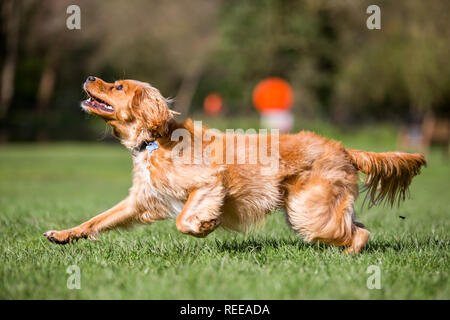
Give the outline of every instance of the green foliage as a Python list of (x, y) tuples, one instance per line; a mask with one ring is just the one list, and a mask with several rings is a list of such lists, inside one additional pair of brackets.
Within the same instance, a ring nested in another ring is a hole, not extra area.
[[(450, 98), (450, 66), (447, 62), (450, 50), (450, 31), (447, 14), (450, 9), (450, 2), (443, 0), (429, 1), (415, 0), (390, 1), (292, 0), (213, 0), (201, 2), (182, 0), (176, 2), (137, 0), (131, 5), (121, 0), (112, 0), (107, 2), (55, 0), (44, 1), (19, 1), (20, 27), (14, 97), (5, 118), (0, 118), (0, 136), (23, 140), (34, 139), (38, 136), (80, 138), (78, 132), (87, 130), (77, 105), (83, 97), (79, 86), (88, 75), (96, 75), (110, 81), (120, 78), (134, 78), (149, 82), (160, 89), (165, 96), (175, 97), (175, 108), (185, 113), (200, 111), (205, 96), (214, 90), (224, 97), (226, 115), (232, 117), (255, 113), (251, 100), (252, 90), (262, 78), (279, 75), (291, 83), (295, 93), (294, 114), (309, 119), (325, 118), (349, 124), (366, 123), (373, 120), (392, 121), (405, 120), (409, 115), (418, 116), (431, 109), (439, 116), (448, 115), (448, 102)], [(65, 7), (70, 4), (79, 4), (82, 14), (81, 30), (68, 30), (65, 25)], [(370, 30), (366, 28), (367, 6), (377, 4), (381, 9), (381, 30)], [(49, 86), (50, 98), (49, 103), (39, 92), (45, 85), (49, 70), (54, 77), (55, 86)], [(0, 42), (2, 68), (9, 46), (6, 35)], [(73, 119), (70, 134), (64, 134), (67, 119)]]
[[(382, 29), (371, 34), (366, 30), (365, 40), (356, 47), (349, 45), (354, 51), (350, 54), (343, 55), (340, 70), (336, 77), (336, 86), (333, 104), (337, 113), (343, 113), (349, 116), (363, 118), (371, 117), (382, 118), (395, 117), (403, 119), (410, 113), (422, 113), (427, 110), (433, 110), (440, 116), (446, 113), (444, 110), (450, 95), (449, 83), (450, 79), (450, 68), (446, 62), (450, 49), (448, 39), (450, 33), (445, 12), (449, 9), (448, 2), (437, 5), (416, 1), (411, 1), (407, 3), (401, 2), (383, 2), (381, 6), (382, 18)], [(359, 30), (349, 29), (342, 33), (354, 38), (365, 36)]]

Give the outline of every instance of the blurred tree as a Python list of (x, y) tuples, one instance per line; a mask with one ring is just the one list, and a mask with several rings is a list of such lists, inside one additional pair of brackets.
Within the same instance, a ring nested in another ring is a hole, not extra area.
[[(443, 0), (428, 2), (417, 0), (392, 1), (376, 0), (381, 9), (381, 30), (369, 30), (366, 26), (366, 8), (374, 1), (330, 0), (183, 0), (177, 1), (135, 0), (131, 3), (118, 0), (103, 1), (75, 0), (3, 0), (1, 4), (0, 75), (0, 131), (8, 133), (14, 139), (78, 137), (88, 126), (78, 108), (82, 95), (81, 84), (88, 75), (95, 75), (110, 81), (120, 78), (133, 78), (149, 82), (161, 90), (164, 95), (175, 97), (175, 107), (186, 115), (201, 108), (204, 98), (211, 92), (219, 92), (230, 115), (255, 112), (250, 101), (253, 88), (262, 78), (279, 76), (289, 81), (294, 91), (294, 112), (304, 117), (321, 116), (345, 123), (405, 118), (406, 113), (419, 117), (427, 110), (443, 113), (449, 112), (450, 90), (450, 66), (447, 62), (450, 50), (450, 26), (447, 18), (450, 2)], [(81, 30), (68, 30), (66, 26), (66, 7), (75, 3), (81, 7)], [(82, 133), (82, 137), (92, 138), (90, 134)]]
[(129, 75), (134, 78), (152, 82), (167, 95), (176, 95), (176, 109), (185, 114), (189, 112), (191, 102), (199, 81), (209, 57), (217, 44), (217, 17), (221, 4), (221, 0), (203, 1), (181, 0), (176, 2), (168, 1), (151, 1), (137, 0), (131, 5), (125, 2), (117, 0), (108, 1), (108, 6), (98, 3), (95, 12), (95, 20), (90, 27), (96, 30), (102, 29), (107, 25), (108, 31), (100, 41), (93, 67), (102, 69), (107, 65), (111, 65), (122, 78)]
[(15, 73), (18, 53), (20, 18), (20, 2), (12, 0), (4, 0), (1, 7), (2, 25), (2, 32), (4, 35), (4, 48), (5, 53), (1, 71), (1, 75), (0, 106), (0, 120), (5, 117), (10, 105), (14, 92), (14, 87)]
[[(340, 122), (371, 118), (376, 119), (386, 119), (395, 117), (399, 119), (412, 118), (420, 118), (426, 110), (448, 108), (450, 93), (450, 67), (447, 62), (450, 51), (450, 27), (448, 20), (449, 2), (437, 1), (427, 2), (412, 0), (411, 1), (391, 2), (385, 1), (381, 2), (382, 25), (380, 31), (371, 31), (364, 28), (355, 28), (354, 25), (363, 25), (365, 17), (350, 15), (346, 23), (340, 23), (336, 27), (340, 36), (339, 51), (339, 71), (336, 77), (336, 85), (333, 102), (335, 119)], [(355, 8), (359, 11), (363, 10), (369, 2), (365, 1), (360, 3)]]
[(332, 83), (330, 75), (334, 72), (334, 64), (333, 47), (335, 36), (329, 21), (329, 12), (333, 11), (325, 1), (265, 0), (261, 1), (228, 1), (224, 11), (222, 26), (222, 44), (218, 62), (216, 66), (218, 73), (223, 80), (221, 86), (226, 87), (227, 99), (235, 102), (234, 110), (243, 108), (251, 111), (251, 92), (257, 82), (266, 77), (279, 76), (288, 80), (293, 86), (295, 93), (295, 108), (302, 113), (310, 113), (326, 104)]

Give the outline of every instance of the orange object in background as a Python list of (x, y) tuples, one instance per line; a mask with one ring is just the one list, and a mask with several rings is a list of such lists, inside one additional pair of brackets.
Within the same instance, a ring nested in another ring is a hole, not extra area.
[(204, 102), (203, 107), (206, 114), (210, 116), (215, 116), (219, 114), (222, 108), (223, 104), (223, 100), (221, 96), (217, 93), (210, 93), (204, 100)]
[(287, 110), (291, 108), (293, 103), (293, 92), (291, 86), (284, 80), (280, 78), (276, 77), (272, 77), (261, 81), (255, 88), (253, 92), (253, 102), (258, 111), (262, 113), (269, 111), (277, 110), (279, 111), (283, 110)]

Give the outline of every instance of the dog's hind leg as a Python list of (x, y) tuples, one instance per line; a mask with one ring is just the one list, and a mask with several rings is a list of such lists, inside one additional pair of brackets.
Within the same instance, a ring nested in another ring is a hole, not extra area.
[(47, 231), (44, 235), (49, 241), (61, 244), (70, 243), (75, 240), (82, 238), (85, 238), (95, 240), (97, 236), (100, 232), (118, 227), (125, 226), (133, 221), (135, 217), (135, 211), (132, 206), (129, 205), (129, 198), (126, 198), (112, 208), (100, 214), (78, 226), (70, 229), (57, 231)]
[(198, 237), (204, 237), (217, 228), (220, 224), (220, 211), (223, 201), (223, 187), (220, 185), (213, 185), (196, 189), (191, 192), (183, 209), (178, 216), (176, 220), (177, 229), (184, 234), (189, 234)]
[(317, 241), (334, 245), (348, 247), (347, 252), (354, 253), (358, 253), (365, 245), (369, 237), (369, 233), (362, 224), (354, 221), (354, 214), (353, 205), (356, 194), (356, 188), (343, 184), (336, 183), (325, 178), (317, 177), (300, 186), (295, 186), (289, 190), (286, 205), (288, 219), (293, 229), (299, 233), (306, 241)]

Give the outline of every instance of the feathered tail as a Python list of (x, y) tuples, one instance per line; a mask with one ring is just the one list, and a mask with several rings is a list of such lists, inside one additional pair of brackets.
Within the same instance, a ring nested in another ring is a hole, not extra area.
[(365, 183), (367, 192), (366, 196), (369, 200), (369, 207), (375, 205), (379, 204), (385, 201), (392, 206), (397, 202), (397, 205), (406, 198), (409, 186), (413, 177), (420, 173), (421, 166), (426, 166), (426, 162), (424, 158), (421, 154), (411, 154), (399, 152), (388, 152), (380, 153), (368, 152), (352, 149), (346, 149), (350, 159), (357, 169), (367, 175)]

